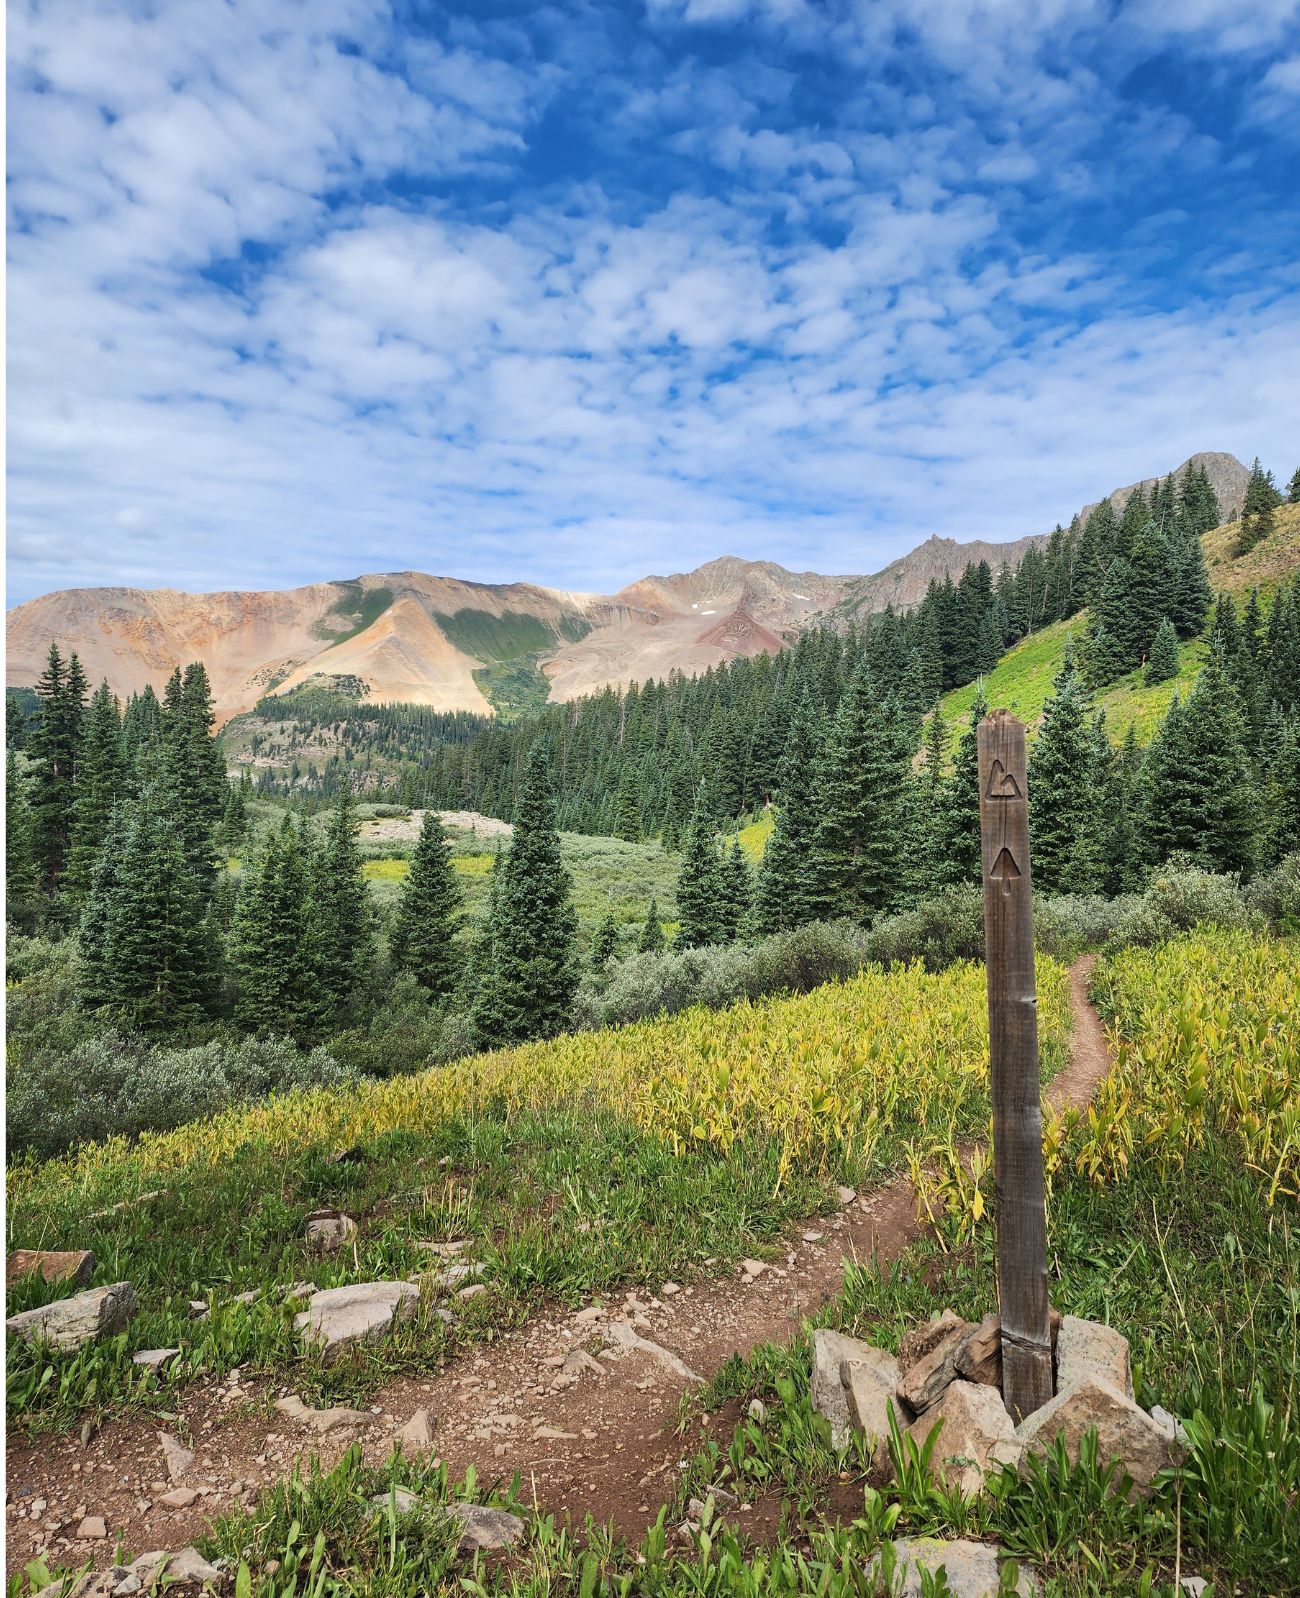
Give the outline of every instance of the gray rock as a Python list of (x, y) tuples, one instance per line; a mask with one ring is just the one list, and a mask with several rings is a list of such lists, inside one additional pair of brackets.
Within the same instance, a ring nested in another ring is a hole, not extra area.
[(157, 1501), (167, 1508), (179, 1510), (190, 1507), (195, 1501), (198, 1495), (195, 1489), (187, 1487), (176, 1487), (162, 1494)]
[(396, 1486), (386, 1492), (377, 1494), (371, 1498), (372, 1505), (382, 1510), (387, 1510), (392, 1501), (398, 1514), (404, 1514), (423, 1511), (426, 1506), (418, 1494), (404, 1487)]
[(606, 1346), (627, 1353), (637, 1351), (647, 1354), (674, 1376), (685, 1382), (700, 1385), (705, 1380), (676, 1355), (660, 1344), (638, 1334), (630, 1324), (620, 1321), (610, 1322), (605, 1332)]
[[(124, 1595), (141, 1590), (141, 1583), (127, 1567), (114, 1565), (102, 1571), (89, 1571), (80, 1577), (67, 1592), (66, 1598), (114, 1598), (120, 1593)], [(57, 1581), (41, 1589), (37, 1598), (58, 1598), (63, 1592), (63, 1581)]]
[(251, 1305), (259, 1301), (262, 1295), (260, 1288), (254, 1288), (233, 1295), (229, 1302), (233, 1305), (241, 1305), (246, 1306)]
[(938, 1316), (913, 1328), (902, 1340), (898, 1358), (901, 1372), (906, 1372), (948, 1336), (953, 1325), (969, 1325), (949, 1309), (944, 1309)]
[(880, 1351), (865, 1342), (825, 1328), (814, 1330), (812, 1343), (811, 1401), (814, 1410), (829, 1420), (833, 1445), (839, 1449), (848, 1442), (852, 1424), (848, 1404), (848, 1397), (841, 1373), (844, 1363), (858, 1363), (870, 1367), (874, 1364)]
[(177, 1348), (165, 1348), (139, 1351), (132, 1355), (132, 1363), (139, 1366), (155, 1371), (161, 1370), (180, 1354), (181, 1350)]
[(869, 1357), (859, 1352), (842, 1360), (840, 1375), (846, 1398), (850, 1426), (865, 1438), (876, 1462), (881, 1464), (888, 1457), (889, 1427), (889, 1406), (892, 1402), (900, 1429), (905, 1428), (913, 1418), (910, 1408), (897, 1397), (898, 1364), (894, 1355), (886, 1350), (861, 1345), (869, 1350)]
[[(927, 1536), (896, 1539), (892, 1545), (895, 1557), (894, 1592), (897, 1598), (921, 1598), (923, 1572), (933, 1575), (942, 1567), (954, 1598), (999, 1598), (1001, 1566), (1009, 1561), (995, 1545), (969, 1540), (945, 1540)], [(1031, 1571), (1017, 1563), (1015, 1592), (1022, 1598), (1035, 1598), (1040, 1589), (1038, 1581)], [(879, 1581), (884, 1577), (884, 1561), (878, 1552), (868, 1567), (868, 1573)]]
[(1132, 1401), (1134, 1395), (1131, 1374), (1128, 1342), (1119, 1332), (1105, 1325), (1071, 1316), (1063, 1316), (1056, 1343), (1056, 1393), (1063, 1394), (1087, 1377), (1096, 1377), (1117, 1389)]
[(1171, 1439), (1159, 1424), (1115, 1386), (1091, 1374), (1026, 1418), (1016, 1432), (1028, 1452), (1043, 1452), (1058, 1435), (1064, 1440), (1069, 1458), (1077, 1461), (1081, 1439), (1090, 1428), (1097, 1428), (1099, 1461), (1104, 1465), (1118, 1458), (1132, 1478), (1137, 1493), (1148, 1497), (1154, 1477), (1161, 1469), (1180, 1462), (1184, 1452), (1176, 1439)]
[(407, 1422), (395, 1432), (394, 1441), (402, 1446), (405, 1451), (426, 1452), (432, 1448), (434, 1444), (436, 1422), (427, 1409), (420, 1408), (416, 1410)]
[(78, 1540), (101, 1540), (106, 1538), (108, 1534), (105, 1519), (100, 1516), (92, 1516), (88, 1515), (81, 1520), (74, 1535)]
[(34, 1343), (45, 1342), (57, 1348), (75, 1348), (101, 1337), (123, 1331), (136, 1312), (137, 1298), (131, 1282), (124, 1281), (85, 1291), (8, 1318), (6, 1324), (9, 1335)]
[(584, 1349), (572, 1349), (565, 1357), (555, 1379), (554, 1386), (561, 1387), (573, 1385), (588, 1373), (602, 1380), (608, 1373), (604, 1367)]
[(356, 1222), (339, 1212), (322, 1212), (308, 1217), (305, 1227), (305, 1241), (308, 1247), (328, 1252), (338, 1250), (356, 1234)]
[(179, 1588), (220, 1589), (225, 1580), (224, 1572), (206, 1561), (193, 1546), (188, 1546), (177, 1552), (156, 1551), (140, 1555), (128, 1568), (147, 1588), (159, 1587), (171, 1592)]
[(327, 1361), (335, 1358), (344, 1350), (362, 1341), (381, 1339), (392, 1326), (413, 1314), (419, 1299), (419, 1289), (407, 1282), (375, 1282), (349, 1285), (316, 1291), (309, 1300), (307, 1309), (295, 1317), (295, 1327), (306, 1346), (318, 1348)]
[(1183, 1421), (1159, 1405), (1154, 1405), (1150, 1411), (1151, 1418), (1161, 1427), (1168, 1439), (1186, 1448), (1189, 1442), (1187, 1431)]
[(157, 1435), (163, 1454), (169, 1477), (174, 1481), (179, 1480), (194, 1462), (195, 1455), (173, 1436), (160, 1430)]
[(925, 1411), (937, 1402), (949, 1384), (957, 1378), (956, 1361), (962, 1346), (978, 1328), (955, 1316), (934, 1324), (935, 1332), (924, 1352), (906, 1366), (900, 1357), (899, 1395), (917, 1414)]
[(15, 1249), (7, 1258), (6, 1287), (10, 1288), (18, 1281), (30, 1275), (40, 1275), (46, 1283), (69, 1282), (79, 1288), (86, 1287), (94, 1273), (96, 1261), (93, 1252), (86, 1250), (57, 1251), (24, 1249)]
[(525, 1523), (518, 1517), (502, 1510), (463, 1503), (452, 1503), (436, 1507), (443, 1516), (459, 1524), (460, 1534), (457, 1547), (461, 1554), (470, 1554), (499, 1550), (512, 1546), (524, 1535)]
[(982, 1491), (985, 1473), (1018, 1464), (1023, 1450), (1000, 1394), (990, 1386), (957, 1379), (948, 1386), (937, 1403), (919, 1417), (906, 1434), (922, 1447), (936, 1424), (943, 1423), (930, 1460), (932, 1476), (969, 1497)]
[(276, 1400), (275, 1408), (287, 1417), (322, 1434), (344, 1427), (359, 1427), (369, 1424), (373, 1418), (370, 1412), (341, 1406), (320, 1409), (307, 1405), (297, 1395), (291, 1394)]

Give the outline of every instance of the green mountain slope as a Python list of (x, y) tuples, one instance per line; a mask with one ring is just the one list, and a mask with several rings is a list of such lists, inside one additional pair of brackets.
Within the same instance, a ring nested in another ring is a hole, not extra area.
[[(1031, 739), (1062, 662), (1068, 638), (1080, 644), (1087, 634), (1087, 611), (1031, 635), (1004, 655), (995, 668), (983, 680), (985, 694), (991, 706), (1008, 708), (1028, 724)], [(1231, 551), (1239, 529), (1236, 523), (1226, 524), (1203, 536), (1203, 544), (1213, 586), (1240, 598), (1255, 585), (1266, 595), (1300, 570), (1300, 506), (1286, 505), (1277, 511), (1275, 532), (1246, 556), (1234, 558)], [(1151, 687), (1143, 683), (1141, 670), (1129, 674), (1097, 696), (1097, 704), (1106, 711), (1111, 738), (1119, 742), (1133, 725), (1141, 742), (1148, 741), (1168, 709), (1175, 691), (1185, 698), (1206, 657), (1206, 644), (1202, 638), (1180, 646), (1180, 669), (1177, 678)], [(975, 683), (945, 694), (939, 706), (954, 735), (966, 723), (976, 692)]]

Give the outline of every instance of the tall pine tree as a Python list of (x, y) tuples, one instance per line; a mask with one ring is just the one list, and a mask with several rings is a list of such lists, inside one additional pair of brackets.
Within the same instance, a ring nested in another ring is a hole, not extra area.
[(408, 879), (403, 888), (392, 935), (392, 958), (397, 969), (410, 971), (427, 991), (439, 1000), (448, 998), (455, 988), (460, 960), (455, 938), (461, 926), (463, 897), (451, 861), (451, 853), (441, 819), (435, 810), (426, 808)]

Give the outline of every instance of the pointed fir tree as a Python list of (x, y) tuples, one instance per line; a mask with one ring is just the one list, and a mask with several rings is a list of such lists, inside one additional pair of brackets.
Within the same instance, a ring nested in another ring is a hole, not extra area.
[(27, 748), (27, 717), (18, 696), (12, 691), (7, 691), (6, 696), (6, 750), (20, 752)]
[(1138, 891), (1142, 879), (1142, 853), (1138, 813), (1142, 752), (1137, 740), (1136, 727), (1131, 724), (1119, 751), (1109, 760), (1104, 783), (1099, 877), (1102, 891), (1109, 896)]
[(612, 913), (608, 911), (597, 926), (592, 938), (591, 955), (591, 966), (593, 971), (601, 973), (616, 956), (619, 948), (619, 927)]
[(638, 953), (655, 954), (662, 953), (666, 945), (657, 898), (652, 898), (647, 912), (647, 916), (637, 946)]
[(238, 896), (232, 940), (232, 962), (237, 992), (235, 1013), (236, 1023), (246, 1031), (302, 1037), (314, 1035), (320, 1012), (320, 983), (309, 899), (308, 861), (298, 830), (287, 814), (278, 829), (269, 831), (244, 870)]
[(1279, 715), (1270, 730), (1266, 793), (1268, 822), (1267, 835), (1267, 859), (1274, 864), (1291, 854), (1300, 853), (1300, 714), (1293, 713), (1287, 716)]
[(88, 892), (94, 864), (105, 839), (122, 784), (121, 722), (117, 702), (104, 680), (93, 696), (82, 719), (82, 730), (77, 762), (64, 889), (70, 906), (78, 912)]
[(530, 751), (515, 816), (512, 840), (495, 882), (496, 896), (490, 919), (487, 967), (474, 1012), (475, 1025), (484, 1041), (496, 1045), (554, 1036), (568, 1026), (577, 979), (577, 918), (571, 900), (570, 876), (562, 863), (546, 744), (539, 738)]
[(719, 898), (717, 926), (719, 941), (733, 942), (747, 931), (754, 909), (754, 880), (752, 870), (738, 838), (734, 838), (729, 847), (722, 852), (719, 869)]
[(676, 894), (679, 920), (676, 948), (689, 948), (715, 943), (720, 939), (719, 904), (722, 891), (721, 864), (714, 833), (714, 810), (708, 799), (707, 785), (701, 781), (686, 835)]
[(1177, 634), (1170, 620), (1165, 617), (1156, 632), (1145, 671), (1145, 681), (1148, 686), (1173, 679), (1178, 674), (1179, 664)]
[(324, 839), (312, 863), (311, 912), (316, 967), (320, 982), (320, 1010), (323, 1023), (330, 1028), (346, 1026), (370, 978), (374, 955), (374, 931), (357, 835), (358, 825), (352, 792), (345, 782), (338, 795)]
[(928, 887), (935, 890), (943, 887), (981, 880), (980, 805), (977, 734), (979, 724), (989, 711), (982, 685), (977, 688), (966, 726), (959, 739), (951, 772), (940, 783), (936, 794), (932, 822), (933, 832), (924, 849), (930, 863)]
[(637, 781), (631, 766), (624, 764), (615, 804), (614, 836), (623, 841), (633, 843), (640, 842), (642, 835), (642, 813)]
[(220, 752), (214, 738), (215, 712), (207, 675), (201, 663), (187, 665), (183, 674), (177, 667), (167, 684), (160, 716), (160, 761), (163, 785), (168, 793), (172, 816), (191, 870), (206, 896), (214, 883), (216, 866), (215, 837), (226, 805), (228, 785)]
[(1099, 686), (1112, 682), (1138, 665), (1144, 648), (1143, 632), (1145, 623), (1134, 604), (1135, 579), (1131, 564), (1123, 556), (1116, 556), (1110, 563), (1093, 601), (1089, 619), (1090, 634), (1086, 652), (1089, 680)]
[(1293, 505), (1300, 504), (1300, 467), (1298, 467), (1289, 481), (1287, 489), (1287, 502)]
[(765, 849), (758, 878), (755, 911), (755, 928), (763, 935), (791, 929), (817, 918), (818, 897), (814, 871), (813, 851), (817, 827), (816, 778), (820, 740), (818, 718), (806, 689), (795, 707), (779, 773), (775, 821)]
[(1095, 890), (1099, 849), (1101, 784), (1089, 695), (1069, 646), (1046, 705), (1042, 723), (1028, 763), (1032, 871), (1035, 886), (1046, 893), (1086, 893)]
[(17, 930), (30, 933), (35, 930), (39, 914), (38, 879), (33, 820), (27, 775), (20, 769), (16, 752), (11, 747), (6, 757), (5, 875), (6, 917), (8, 924)]
[(222, 848), (228, 851), (236, 850), (242, 842), (247, 826), (247, 804), (249, 788), (245, 771), (238, 781), (229, 786), (218, 834), (218, 840)]
[(44, 671), (36, 686), (39, 723), (31, 741), (33, 767), (32, 802), (34, 844), (42, 891), (51, 897), (57, 892), (65, 870), (74, 801), (76, 758), (84, 710), (84, 677), (75, 653), (66, 664), (52, 642)]
[(407, 880), (403, 887), (391, 938), (392, 963), (399, 970), (410, 971), (425, 990), (438, 1000), (448, 999), (456, 985), (460, 959), (456, 940), (463, 918), (463, 897), (451, 860), (451, 852), (441, 818), (435, 810), (426, 808)]

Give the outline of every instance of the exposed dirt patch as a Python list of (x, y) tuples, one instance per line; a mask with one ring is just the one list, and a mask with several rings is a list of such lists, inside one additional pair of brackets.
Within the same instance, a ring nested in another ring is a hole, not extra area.
[[(179, 1547), (202, 1535), (213, 1518), (316, 1451), (329, 1467), (358, 1436), (373, 1463), (388, 1457), (393, 1433), (422, 1407), (437, 1418), (436, 1447), (455, 1477), (472, 1463), (484, 1485), (521, 1473), (527, 1498), (580, 1528), (587, 1515), (637, 1537), (676, 1490), (682, 1464), (709, 1434), (728, 1440), (736, 1413), (693, 1419), (684, 1435), (678, 1431), (682, 1397), (693, 1387), (651, 1351), (604, 1349), (609, 1327), (618, 1322), (708, 1379), (734, 1354), (744, 1355), (763, 1342), (789, 1340), (802, 1322), (841, 1290), (845, 1260), (893, 1259), (921, 1235), (910, 1181), (904, 1177), (844, 1204), (838, 1213), (799, 1222), (757, 1273), (744, 1267), (727, 1279), (680, 1285), (658, 1283), (579, 1311), (547, 1311), (498, 1342), (459, 1358), (438, 1376), (397, 1380), (374, 1398), (369, 1425), (318, 1435), (275, 1411), (270, 1402), (291, 1386), (243, 1388), (237, 1379), (189, 1389), (170, 1428), (195, 1448), (196, 1460), (177, 1485), (195, 1488), (194, 1503), (172, 1510), (159, 1502), (169, 1487), (154, 1424), (138, 1416), (111, 1422), (83, 1449), (76, 1437), (17, 1441), (9, 1456), (7, 1523), (10, 1570), (44, 1549), (67, 1564), (90, 1557), (107, 1565), (117, 1538), (131, 1551)], [(1091, 961), (1081, 961), (1070, 971), (1075, 1030), (1071, 1062), (1047, 1091), (1051, 1105), (1085, 1104), (1110, 1064), (1104, 1032), (1086, 996)], [(761, 1502), (733, 1516), (742, 1533), (761, 1541), (773, 1531), (780, 1507)], [(76, 1542), (72, 1536), (85, 1513), (104, 1516), (110, 1535), (101, 1543)], [(570, 1376), (561, 1366), (576, 1349), (598, 1356), (595, 1363)], [(34, 1521), (30, 1506), (43, 1498), (45, 1511)]]

